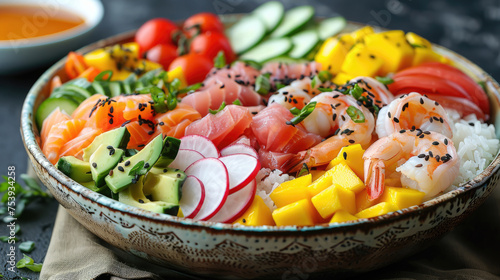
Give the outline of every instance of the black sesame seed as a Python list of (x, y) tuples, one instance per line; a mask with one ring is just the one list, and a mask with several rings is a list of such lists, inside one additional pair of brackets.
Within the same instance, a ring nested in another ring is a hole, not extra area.
[(349, 139), (349, 143), (354, 144), (355, 142), (353, 139)]
[(95, 162), (93, 162), (92, 165), (94, 168), (97, 168), (97, 163)]
[(110, 150), (113, 149), (114, 149), (114, 147), (110, 145), (109, 144), (106, 148)]
[(423, 166), (423, 164), (418, 164), (414, 166), (418, 168)]
[(347, 154), (348, 153), (344, 152), (343, 153), (344, 160), (348, 159), (347, 158)]
[(395, 117), (393, 118), (394, 122), (399, 123), (399, 119)]
[(128, 159), (124, 164), (125, 166), (129, 166), (130, 165), (130, 161)]
[(176, 177), (179, 178), (181, 177), (181, 174), (179, 173), (177, 173)]
[(420, 154), (419, 153), (418, 158), (424, 158), (425, 156), (425, 154)]
[(155, 132), (152, 130), (150, 131), (148, 131), (148, 135), (151, 135)]
[(144, 165), (144, 168), (149, 168), (150, 166), (150, 164), (146, 162)]
[(388, 112), (388, 118), (391, 118), (391, 114), (392, 113)]
[(169, 170), (165, 168), (164, 170), (163, 168), (163, 173), (169, 172), (167, 171)]
[(425, 157), (425, 161), (428, 161), (430, 157), (428, 156), (430, 155), (426, 155)]
[(109, 120), (109, 124), (113, 124), (113, 119), (111, 117)]
[(405, 133), (407, 131), (403, 129), (398, 132), (402, 133)]
[(424, 104), (424, 102), (423, 98), (420, 98), (420, 103), (423, 104)]
[(143, 204), (145, 202), (141, 199), (138, 199), (139, 203)]
[(448, 140), (446, 137), (444, 140), (444, 144), (447, 145), (448, 145)]
[(122, 172), (124, 172), (124, 168), (122, 166), (118, 166), (118, 170)]
[(342, 121), (345, 121), (346, 120), (344, 116), (342, 115), (341, 114)]
[(335, 112), (332, 117), (333, 121), (335, 121), (337, 116), (337, 115)]
[(109, 176), (113, 176), (113, 170), (110, 170), (109, 172)]
[(431, 152), (433, 151), (429, 151), (429, 153), (430, 157), (434, 157), (433, 153)]
[(439, 145), (439, 142), (437, 141), (435, 141), (431, 144), (435, 145)]

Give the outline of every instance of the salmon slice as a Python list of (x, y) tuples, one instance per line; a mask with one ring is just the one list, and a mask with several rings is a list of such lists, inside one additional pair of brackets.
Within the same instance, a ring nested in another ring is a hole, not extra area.
[(152, 103), (151, 94), (140, 94), (138, 95), (122, 95), (115, 97), (116, 103), (124, 103), (123, 118), (126, 120), (138, 120), (140, 115), (140, 119), (152, 120), (155, 114), (154, 109)]
[(151, 127), (152, 122), (148, 123), (136, 121), (132, 121), (125, 125), (130, 134), (130, 139), (127, 146), (128, 149), (136, 149), (141, 150), (150, 140), (154, 132), (154, 125)]
[(65, 156), (74, 156), (77, 158), (82, 159), (83, 154), (83, 150), (92, 143), (96, 136), (104, 132), (100, 129), (96, 129), (91, 127), (84, 127), (77, 136), (64, 144), (60, 151), (60, 157)]
[(157, 130), (154, 136), (161, 134), (165, 137), (166, 136), (170, 136), (180, 138), (184, 135), (185, 128), (195, 120), (201, 119), (201, 115), (194, 108), (189, 105), (182, 103), (178, 103), (176, 108), (173, 110), (156, 116), (155, 121), (157, 125)]
[(40, 135), (41, 145), (42, 148), (49, 134), (50, 129), (55, 125), (64, 121), (70, 120), (70, 116), (63, 111), (61, 111), (58, 106), (43, 122), (41, 131)]
[(97, 106), (98, 102), (97, 101), (103, 100), (107, 99), (107, 96), (100, 94), (95, 94), (83, 101), (75, 110), (72, 114), (71, 117), (74, 119), (82, 119), (87, 120), (91, 117), (89, 116), (91, 111), (94, 106)]
[(51, 127), (45, 143), (43, 146), (42, 151), (46, 156), (49, 161), (54, 164), (58, 161), (62, 147), (68, 142), (80, 134), (86, 123), (86, 120), (74, 119), (61, 122)]

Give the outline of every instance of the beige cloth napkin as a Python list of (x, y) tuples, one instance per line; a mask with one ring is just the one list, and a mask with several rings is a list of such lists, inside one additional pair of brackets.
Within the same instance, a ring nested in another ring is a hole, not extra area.
[[(57, 217), (47, 254), (42, 269), (40, 276), (40, 280), (98, 280), (149, 279), (153, 280), (162, 279), (195, 279), (180, 273), (156, 266), (145, 261), (131, 256), (127, 257), (125, 253), (121, 254), (82, 226), (61, 206), (59, 206)], [(147, 271), (161, 271), (157, 274)], [(134, 262), (134, 266), (129, 264)]]

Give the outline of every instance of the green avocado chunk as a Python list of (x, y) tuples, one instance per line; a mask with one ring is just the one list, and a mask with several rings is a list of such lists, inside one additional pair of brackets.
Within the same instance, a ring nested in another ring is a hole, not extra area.
[(158, 161), (156, 162), (155, 167), (167, 167), (170, 163), (174, 161), (175, 157), (176, 157), (180, 146), (181, 140), (173, 137), (167, 136), (164, 140), (162, 153)]
[(130, 134), (126, 128), (127, 127), (121, 127), (106, 132), (102, 134), (97, 136), (91, 144), (83, 150), (84, 154), (83, 155), (83, 161), (89, 161), (91, 156), (101, 145), (112, 146), (116, 149), (126, 149), (128, 142), (130, 138)]
[(143, 181), (141, 176), (136, 183), (132, 184), (126, 189), (118, 193), (118, 200), (123, 203), (140, 208), (154, 212), (158, 213), (162, 213), (172, 215), (177, 215), (179, 210), (179, 205), (162, 201), (152, 201), (145, 196), (143, 189), (144, 186), (142, 181)]
[(105, 177), (105, 181), (109, 188), (115, 193), (117, 193), (127, 188), (131, 184), (135, 184), (140, 176), (146, 174), (153, 166), (159, 158), (163, 148), (163, 142), (162, 135), (158, 135), (140, 151), (135, 155), (120, 163)]
[(64, 156), (59, 159), (56, 165), (56, 169), (57, 168), (63, 173), (77, 182), (81, 183), (84, 182), (91, 181), (92, 179), (90, 164), (88, 162), (78, 159), (73, 156)]
[(152, 200), (157, 201), (162, 201), (171, 203), (175, 204), (179, 204), (182, 194), (182, 186), (187, 176), (182, 170), (170, 168), (161, 168), (153, 167), (148, 173), (145, 178), (144, 185), (144, 194), (147, 196), (151, 196)]
[(90, 170), (92, 175), (92, 179), (95, 181), (96, 187), (100, 187), (105, 185), (105, 178), (109, 173), (121, 160), (124, 153), (123, 149), (116, 148), (110, 145), (102, 144), (97, 149), (90, 157), (89, 161), (90, 165)]

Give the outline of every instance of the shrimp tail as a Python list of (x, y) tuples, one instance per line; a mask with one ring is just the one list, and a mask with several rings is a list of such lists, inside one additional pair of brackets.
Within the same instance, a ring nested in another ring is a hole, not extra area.
[(365, 163), (365, 181), (367, 193), (371, 201), (378, 199), (382, 195), (384, 191), (385, 179), (385, 166), (384, 161), (378, 160), (376, 161), (371, 161), (367, 166)]
[(308, 167), (312, 167), (315, 165), (311, 162), (310, 151), (311, 150), (305, 150), (307, 151), (302, 151), (296, 154), (284, 165), (283, 169), (288, 173), (298, 172), (303, 166), (305, 163)]

